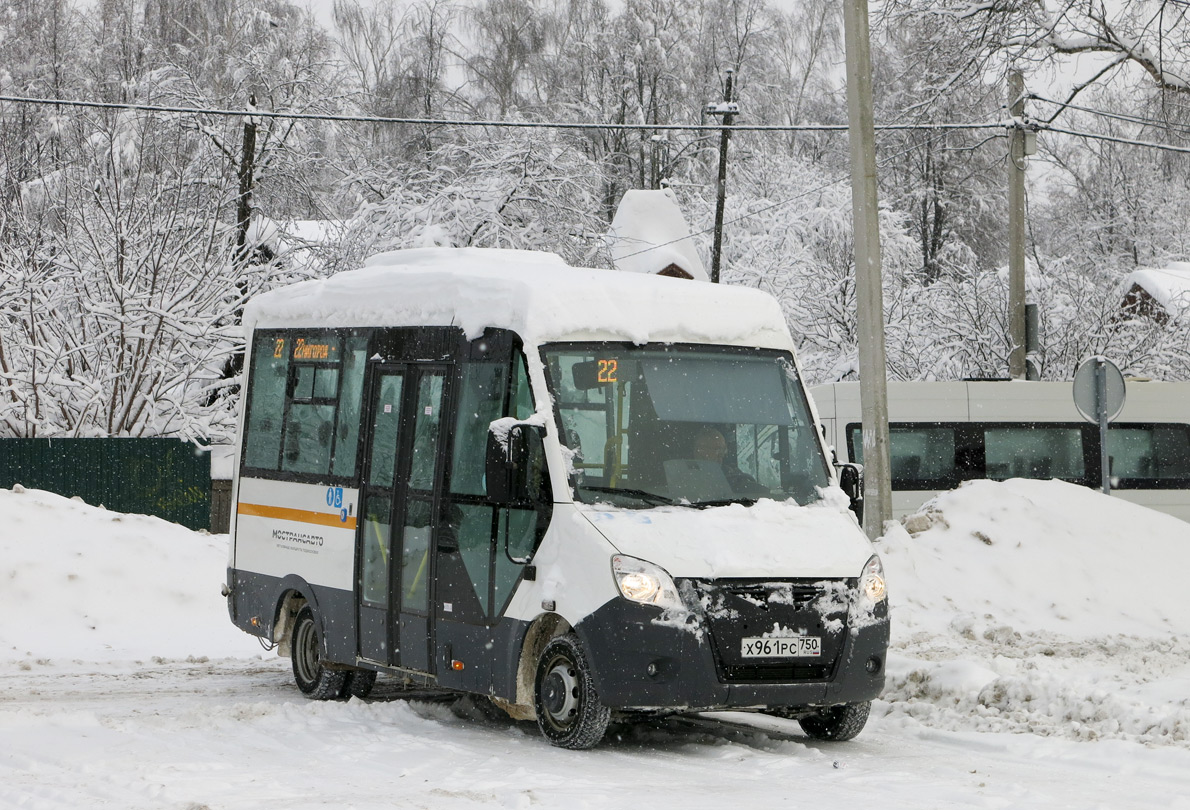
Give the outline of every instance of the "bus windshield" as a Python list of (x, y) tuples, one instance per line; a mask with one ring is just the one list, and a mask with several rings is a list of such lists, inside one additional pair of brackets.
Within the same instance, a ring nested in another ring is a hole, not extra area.
[(762, 497), (807, 504), (821, 497), (818, 489), (830, 483), (828, 469), (792, 359), (785, 352), (666, 344), (548, 344), (541, 349), (565, 447), (573, 453), (574, 487), (578, 500), (640, 509), (667, 504), (698, 506), (753, 502)]

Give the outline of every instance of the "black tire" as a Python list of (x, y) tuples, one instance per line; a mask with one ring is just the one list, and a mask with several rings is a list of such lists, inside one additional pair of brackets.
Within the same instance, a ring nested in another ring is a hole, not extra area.
[(291, 659), (294, 678), (299, 690), (308, 698), (320, 700), (338, 699), (344, 695), (347, 685), (348, 670), (330, 669), (322, 663), (321, 630), (310, 608), (305, 605), (296, 616), (291, 645)]
[(870, 700), (864, 702), (840, 705), (827, 708), (816, 714), (800, 718), (799, 723), (804, 732), (812, 738), (820, 740), (838, 742), (851, 740), (859, 734), (864, 727), (868, 718), (871, 705)]
[(343, 697), (354, 697), (365, 700), (371, 693), (376, 682), (378, 673), (374, 670), (362, 669), (348, 670)]
[(574, 750), (583, 750), (595, 747), (603, 738), (611, 720), (611, 710), (600, 703), (590, 672), (586, 657), (576, 636), (572, 634), (552, 639), (539, 658), (535, 680), (534, 700), (539, 730), (552, 745)]

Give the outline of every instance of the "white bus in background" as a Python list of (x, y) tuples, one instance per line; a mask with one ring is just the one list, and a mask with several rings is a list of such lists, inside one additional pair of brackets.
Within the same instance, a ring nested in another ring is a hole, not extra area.
[[(1056, 478), (1098, 489), (1100, 485), (1099, 429), (1082, 418), (1074, 405), (1071, 382), (995, 381), (956, 381), (952, 382), (889, 382), (888, 388), (893, 510), (897, 519), (913, 512), (936, 494), (969, 479)], [(1190, 383), (1128, 381), (1124, 408), (1108, 430), (1112, 495), (1190, 521)], [(810, 389), (830, 445), (834, 447), (838, 460), (862, 463), (861, 415), (858, 382), (819, 385)]]
[(815, 422), (779, 304), (761, 291), (685, 280), (569, 267), (554, 255), (511, 251), (434, 249), (381, 254), (365, 268), (269, 292), (251, 301), (244, 314), (248, 354), (226, 588), (231, 621), (291, 656), (295, 682), (306, 696), (323, 699), (367, 695), (379, 671), (416, 685), (484, 696), (516, 718), (534, 719), (555, 745), (582, 749), (598, 743), (612, 719), (720, 709), (759, 711), (797, 719), (810, 737), (842, 741), (858, 734), (883, 683), (889, 628), (881, 564), (852, 514)]

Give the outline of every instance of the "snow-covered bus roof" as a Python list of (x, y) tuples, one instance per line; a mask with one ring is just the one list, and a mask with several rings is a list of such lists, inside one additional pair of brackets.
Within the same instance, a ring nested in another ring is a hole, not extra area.
[(384, 253), (368, 259), (363, 268), (284, 287), (257, 296), (246, 306), (243, 321), (246, 328), (405, 326), (455, 325), (473, 339), (488, 327), (512, 329), (528, 344), (561, 341), (695, 342), (794, 350), (779, 304), (770, 295), (754, 289), (618, 271), (572, 267), (554, 253), (474, 248), (428, 248)]

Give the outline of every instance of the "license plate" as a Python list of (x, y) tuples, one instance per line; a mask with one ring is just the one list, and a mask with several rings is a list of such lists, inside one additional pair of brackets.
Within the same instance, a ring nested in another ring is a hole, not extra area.
[(746, 658), (791, 657), (821, 657), (821, 638), (812, 636), (795, 636), (793, 637), (771, 638), (750, 637), (742, 639), (741, 646), (742, 656)]

